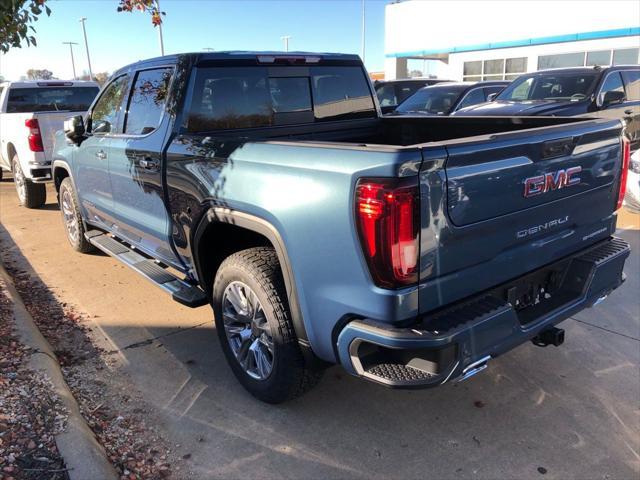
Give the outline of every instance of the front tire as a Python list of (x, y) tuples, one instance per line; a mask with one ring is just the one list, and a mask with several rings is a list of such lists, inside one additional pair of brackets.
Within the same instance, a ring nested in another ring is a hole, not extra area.
[(14, 182), (20, 203), (24, 207), (32, 209), (38, 208), (45, 204), (46, 200), (46, 186), (43, 184), (34, 183), (30, 180), (26, 178), (20, 164), (17, 154), (14, 154), (12, 161), (13, 165)]
[(79, 208), (76, 194), (70, 178), (66, 177), (62, 181), (60, 185), (58, 197), (59, 205), (68, 240), (74, 250), (83, 253), (87, 253), (93, 251), (95, 247), (85, 239), (85, 230)]
[(219, 268), (213, 285), (213, 305), (216, 327), (223, 351), (233, 372), (242, 385), (255, 397), (267, 403), (277, 404), (298, 397), (316, 385), (322, 376), (322, 372), (307, 367), (296, 337), (291, 319), (285, 287), (276, 253), (273, 248), (257, 247), (238, 252), (228, 257)]

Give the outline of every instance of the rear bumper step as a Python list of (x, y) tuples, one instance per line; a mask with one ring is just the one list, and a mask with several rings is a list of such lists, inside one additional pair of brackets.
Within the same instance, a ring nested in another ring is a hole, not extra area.
[(535, 337), (579, 311), (595, 304), (624, 282), (623, 266), (630, 252), (629, 244), (620, 239), (613, 237), (603, 242), (481, 294), (420, 318), (410, 326), (399, 328), (389, 324), (369, 319), (358, 319), (347, 323), (338, 337), (337, 346), (340, 362), (350, 373), (390, 387), (401, 388), (425, 388), (439, 385), (456, 378), (465, 379), (485, 369), (489, 360)]
[(170, 294), (175, 301), (189, 307), (194, 308), (205, 305), (209, 302), (205, 293), (198, 287), (190, 284), (184, 280), (179, 278), (152, 260), (135, 251), (116, 239), (98, 230), (92, 230), (85, 234), (88, 241), (102, 251), (119, 260), (127, 266), (144, 277), (163, 290)]

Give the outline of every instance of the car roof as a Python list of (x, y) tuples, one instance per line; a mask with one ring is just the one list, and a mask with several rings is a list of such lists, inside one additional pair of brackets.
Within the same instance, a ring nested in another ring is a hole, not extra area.
[(554, 68), (541, 70), (524, 74), (522, 75), (533, 75), (543, 73), (581, 73), (602, 72), (616, 70), (621, 70), (638, 69), (640, 66), (638, 65), (605, 65), (601, 66), (587, 66), (589, 67), (582, 66), (572, 67)]
[(252, 60), (257, 61), (258, 57), (279, 57), (283, 58), (308, 57), (317, 57), (322, 60), (352, 62), (362, 63), (358, 55), (352, 54), (317, 52), (293, 51), (286, 52), (280, 51), (218, 51), (216, 52), (188, 52), (151, 58), (138, 61), (124, 66), (114, 72), (112, 76), (123, 73), (131, 69), (135, 70), (150, 65), (156, 65), (160, 63), (176, 63), (180, 58), (190, 57), (194, 58), (197, 62), (233, 60)]
[(504, 81), (493, 80), (491, 81), (467, 82), (445, 82), (427, 86), (423, 87), (423, 89), (431, 89), (451, 87), (469, 88), (472, 87), (495, 86), (505, 86), (511, 83), (511, 81), (505, 80)]
[(33, 80), (11, 81), (0, 82), (0, 85), (7, 86), (11, 88), (23, 88), (46, 87), (58, 87), (63, 86), (72, 87), (83, 87), (94, 86), (99, 88), (99, 84), (94, 81), (70, 80), (59, 80)]

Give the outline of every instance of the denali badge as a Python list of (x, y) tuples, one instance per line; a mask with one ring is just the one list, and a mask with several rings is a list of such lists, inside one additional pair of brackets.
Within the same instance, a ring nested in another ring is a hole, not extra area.
[(551, 190), (555, 190), (570, 186), (579, 184), (582, 180), (577, 175), (582, 169), (581, 165), (569, 168), (547, 173), (546, 174), (524, 179), (524, 197), (530, 197), (545, 193)]
[(516, 237), (519, 239), (542, 232), (552, 228), (556, 227), (565, 223), (568, 221), (569, 216), (563, 217), (551, 220), (542, 224), (538, 224), (517, 232)]

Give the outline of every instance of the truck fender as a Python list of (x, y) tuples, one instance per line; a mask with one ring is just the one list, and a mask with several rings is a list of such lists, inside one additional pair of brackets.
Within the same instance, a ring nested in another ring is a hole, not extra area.
[(298, 341), (306, 360), (316, 363), (321, 361), (313, 354), (306, 330), (300, 306), (292, 268), (286, 249), (284, 241), (276, 228), (269, 222), (259, 217), (246, 213), (219, 207), (212, 207), (204, 215), (194, 234), (192, 247), (196, 271), (199, 278), (203, 278), (196, 246), (209, 226), (215, 223), (228, 223), (253, 232), (263, 236), (273, 245), (280, 263), (290, 308), (293, 324)]

